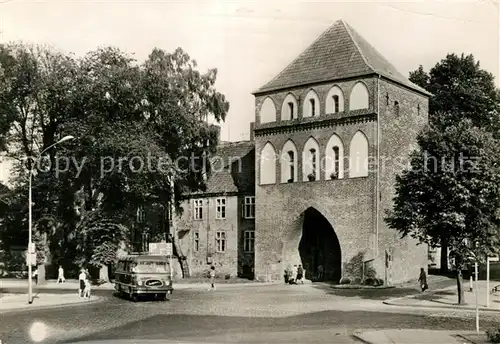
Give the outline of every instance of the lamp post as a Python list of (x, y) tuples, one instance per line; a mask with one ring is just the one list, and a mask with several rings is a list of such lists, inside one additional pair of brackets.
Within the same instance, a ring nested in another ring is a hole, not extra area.
[[(29, 200), (28, 199), (29, 207), (29, 232), (27, 260), (28, 266), (28, 303), (32, 304), (33, 299), (32, 298), (32, 254), (35, 253), (33, 247), (34, 245), (32, 241), (32, 184), (33, 170), (33, 166), (30, 166), (29, 177), (29, 196), (28, 194)], [(44, 149), (39, 155), (38, 157), (42, 156), (46, 151), (50, 149), (59, 144), (75, 138), (72, 136), (65, 136), (60, 140)]]

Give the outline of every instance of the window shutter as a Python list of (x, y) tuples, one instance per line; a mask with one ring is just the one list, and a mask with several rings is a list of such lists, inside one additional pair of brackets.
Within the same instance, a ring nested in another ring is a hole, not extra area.
[(244, 220), (245, 216), (245, 200), (242, 200), (241, 203), (241, 218), (243, 218)]

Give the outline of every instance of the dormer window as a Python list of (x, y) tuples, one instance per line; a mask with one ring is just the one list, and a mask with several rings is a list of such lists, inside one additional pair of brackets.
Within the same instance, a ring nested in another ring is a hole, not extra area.
[(310, 104), (310, 111), (311, 117), (314, 117), (315, 115), (315, 99), (311, 99), (309, 100)]

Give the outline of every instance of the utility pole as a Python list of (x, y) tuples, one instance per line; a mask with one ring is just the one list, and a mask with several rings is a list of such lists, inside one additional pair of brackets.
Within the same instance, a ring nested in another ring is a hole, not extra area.
[[(32, 265), (36, 264), (36, 256), (35, 245), (32, 240), (32, 185), (33, 172), (34, 167), (33, 164), (35, 162), (31, 161), (29, 167), (30, 168), (29, 175), (29, 191), (28, 196), (29, 220), (29, 227), (28, 250), (27, 254), (28, 276), (28, 303), (32, 304), (33, 300), (32, 293)], [(57, 145), (66, 141), (74, 139), (74, 136), (66, 136), (44, 149), (39, 155), (38, 157), (40, 157), (47, 151)], [(33, 262), (33, 255), (35, 260)]]
[(169, 193), (170, 191), (169, 198), (169, 236), (171, 239), (171, 244), (170, 242), (171, 248), (169, 257), (170, 273), (171, 279), (173, 279), (173, 266), (172, 261), (174, 240), (174, 230), (175, 232), (174, 223), (175, 201), (175, 196), (174, 194), (175, 190), (173, 178), (173, 177), (172, 173), (169, 177)]

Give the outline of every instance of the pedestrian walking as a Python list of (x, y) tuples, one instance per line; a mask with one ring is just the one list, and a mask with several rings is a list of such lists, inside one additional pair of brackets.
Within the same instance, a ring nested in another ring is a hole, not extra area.
[(303, 285), (304, 281), (303, 283), (304, 271), (302, 265), (299, 264), (297, 270), (297, 284), (300, 281)]
[(290, 264), (286, 267), (285, 274), (285, 284), (291, 284), (291, 282), (293, 275), (293, 269), (291, 265)]
[(419, 281), (422, 292), (423, 292), (428, 289), (428, 287), (426, 275), (424, 268), (421, 268), (420, 275), (418, 281)]
[(86, 270), (82, 268), (80, 271), (79, 278), (79, 289), (78, 294), (81, 299), (84, 295), (83, 293), (85, 289), (85, 282), (87, 279), (87, 275), (85, 271)]
[(210, 288), (207, 290), (216, 290), (215, 281), (215, 267), (213, 266), (211, 266), (209, 273)]
[(57, 282), (58, 284), (61, 283), (65, 283), (64, 270), (60, 264), (58, 271), (58, 278)]
[(83, 297), (87, 299), (90, 299), (91, 295), (91, 284), (89, 276), (87, 274), (85, 281), (85, 287), (83, 293)]
[(38, 272), (36, 268), (32, 273), (32, 278), (35, 278), (35, 283), (37, 286), (38, 282)]

